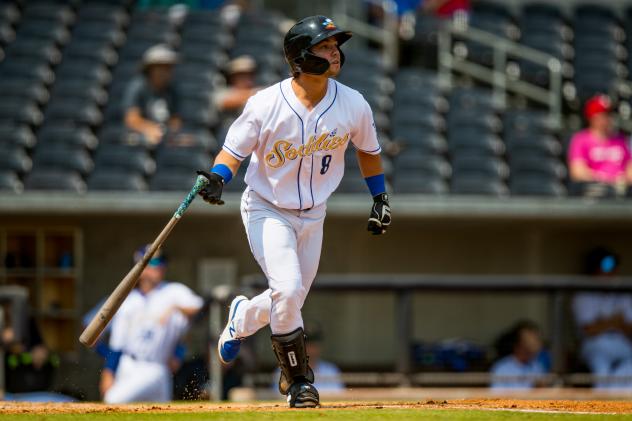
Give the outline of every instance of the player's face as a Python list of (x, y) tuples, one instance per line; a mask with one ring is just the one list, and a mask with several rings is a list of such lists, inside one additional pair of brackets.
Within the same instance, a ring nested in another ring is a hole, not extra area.
[(138, 281), (144, 283), (148, 287), (152, 288), (159, 284), (163, 279), (165, 272), (164, 266), (158, 266), (148, 265), (143, 271)]
[(333, 77), (339, 74), (341, 67), (341, 60), (340, 51), (338, 48), (338, 43), (336, 39), (332, 37), (324, 40), (312, 47), (311, 52), (317, 56), (328, 60), (330, 64), (329, 68), (325, 74), (328, 77)]

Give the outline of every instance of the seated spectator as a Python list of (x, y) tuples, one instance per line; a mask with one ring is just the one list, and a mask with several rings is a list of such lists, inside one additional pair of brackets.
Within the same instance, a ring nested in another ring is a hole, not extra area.
[(588, 124), (588, 128), (578, 132), (571, 139), (568, 152), (568, 162), (571, 181), (579, 184), (596, 183), (608, 185), (624, 192), (626, 187), (632, 182), (632, 164), (629, 147), (624, 134), (613, 132), (612, 104), (606, 95), (597, 95), (587, 101), (584, 108), (584, 114)]
[[(581, 357), (593, 374), (599, 376), (609, 376), (605, 378), (598, 378), (594, 385), (596, 389), (615, 388), (632, 388), (632, 342), (629, 337), (632, 332), (632, 294), (616, 292), (583, 292), (575, 295), (572, 305), (575, 320), (581, 339)], [(605, 248), (596, 248), (589, 253), (586, 259), (586, 272), (606, 282), (618, 271), (619, 259), (616, 254)]]
[(226, 72), (229, 86), (216, 92), (213, 99), (219, 110), (223, 112), (238, 115), (243, 109), (249, 98), (261, 88), (256, 86), (256, 63), (254, 59), (248, 55), (244, 55), (231, 60), (226, 67)]
[(182, 122), (178, 114), (178, 95), (172, 80), (173, 68), (178, 59), (177, 55), (171, 48), (164, 44), (158, 44), (148, 49), (142, 57), (142, 75), (130, 82), (123, 99), (124, 121), (127, 128), (141, 134), (149, 145), (157, 145), (162, 141), (167, 131), (176, 131), (180, 129)]
[(498, 346), (500, 355), (508, 354), (500, 359), (492, 366), (491, 371), (492, 378), (491, 387), (496, 390), (507, 389), (529, 389), (541, 385), (544, 375), (548, 372), (542, 360), (542, 340), (540, 331), (534, 323), (526, 321), (518, 323), (507, 333), (500, 338)]
[[(306, 344), (306, 351), (309, 358), (309, 364), (314, 373), (315, 380), (314, 385), (320, 393), (332, 393), (344, 391), (345, 387), (341, 377), (341, 371), (334, 363), (321, 359), (323, 335), (322, 329), (316, 323), (312, 323), (310, 327), (306, 327), (305, 332), (307, 337)], [(280, 369), (276, 369), (273, 379), (274, 379), (273, 388), (278, 390), (278, 380), (280, 376)]]

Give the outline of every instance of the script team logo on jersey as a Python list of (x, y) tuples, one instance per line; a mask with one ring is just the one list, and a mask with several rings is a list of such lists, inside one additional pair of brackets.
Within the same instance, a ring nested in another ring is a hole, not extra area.
[(265, 162), (267, 166), (274, 169), (282, 167), (288, 160), (292, 161), (299, 157), (307, 157), (318, 151), (331, 151), (345, 146), (350, 138), (350, 133), (347, 133), (342, 136), (335, 136), (337, 132), (335, 128), (332, 132), (325, 132), (318, 135), (312, 135), (306, 144), (296, 147), (289, 141), (281, 139), (274, 142), (271, 152), (265, 155)]
[(336, 29), (336, 27), (334, 23), (330, 18), (326, 18), (323, 22), (322, 24), (326, 30), (329, 30)]

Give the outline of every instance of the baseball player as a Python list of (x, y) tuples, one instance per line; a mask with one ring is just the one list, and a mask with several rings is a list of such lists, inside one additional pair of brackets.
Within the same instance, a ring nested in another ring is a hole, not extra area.
[[(124, 403), (138, 401), (170, 401), (172, 396), (172, 380), (169, 362), (179, 340), (189, 327), (189, 319), (199, 311), (204, 301), (185, 285), (179, 283), (163, 281), (166, 268), (166, 260), (159, 250), (149, 262), (139, 279), (137, 288), (129, 294), (112, 320), (110, 339), (110, 351), (102, 373), (100, 388), (106, 403)], [(138, 250), (134, 256), (135, 261), (140, 260), (149, 245)]]
[(272, 346), (281, 369), (279, 391), (286, 396), (290, 407), (314, 407), (319, 405), (319, 394), (313, 385), (314, 377), (306, 353), (301, 310), (317, 270), (320, 256), (327, 199), (339, 184), (343, 175), (345, 150), (351, 142), (356, 149), (360, 168), (373, 199), (368, 226), (370, 232), (377, 235), (385, 233), (391, 221), (389, 206), (376, 131), (370, 107), (360, 93), (334, 80), (343, 66), (345, 57), (339, 46), (351, 38), (351, 33), (338, 28), (331, 19), (324, 16), (313, 16), (302, 19), (289, 30), (284, 39), (284, 52), (293, 77), (260, 91), (248, 100), (243, 112), (230, 127), (222, 149), (216, 158), (210, 173), (197, 172), (209, 178), (208, 186), (199, 193), (210, 204), (223, 204), (221, 197), (223, 186), (229, 182), (244, 159), (251, 155), (245, 178), (247, 186), (241, 201), (241, 214), (252, 253), (268, 279), (269, 289), (251, 299), (239, 295), (231, 302), (228, 322), (219, 339), (218, 349), (221, 362), (228, 363), (236, 358), (242, 340), (269, 324), (272, 332)]

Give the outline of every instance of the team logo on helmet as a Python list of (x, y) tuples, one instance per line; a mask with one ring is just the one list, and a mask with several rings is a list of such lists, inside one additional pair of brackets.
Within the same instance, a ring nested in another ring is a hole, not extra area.
[(323, 21), (322, 26), (327, 30), (337, 29), (334, 23), (330, 18), (327, 18)]

